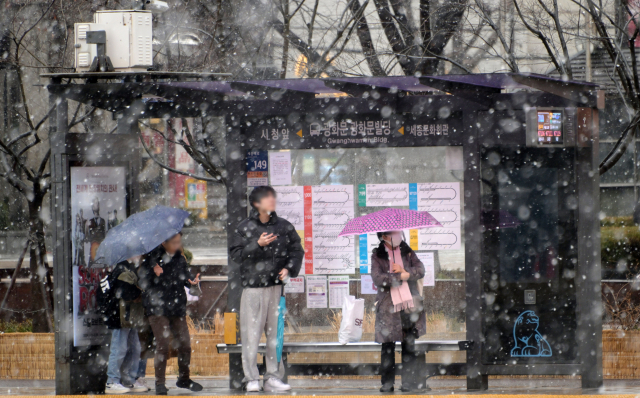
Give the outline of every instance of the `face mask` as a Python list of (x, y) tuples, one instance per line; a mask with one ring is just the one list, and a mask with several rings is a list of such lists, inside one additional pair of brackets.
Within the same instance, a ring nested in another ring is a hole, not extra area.
[(394, 232), (386, 236), (386, 241), (394, 247), (398, 247), (402, 241), (402, 233), (400, 232)]

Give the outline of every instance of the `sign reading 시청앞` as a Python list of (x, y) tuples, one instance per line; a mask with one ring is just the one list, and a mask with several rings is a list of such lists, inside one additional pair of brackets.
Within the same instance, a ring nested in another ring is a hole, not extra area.
[(122, 222), (126, 217), (126, 171), (124, 167), (71, 167), (70, 171), (71, 179), (72, 248), (73, 296), (74, 346), (83, 346), (104, 344), (108, 339), (110, 334), (103, 321), (97, 312), (96, 297), (100, 279), (107, 272), (105, 267), (92, 267), (97, 249), (109, 230)]

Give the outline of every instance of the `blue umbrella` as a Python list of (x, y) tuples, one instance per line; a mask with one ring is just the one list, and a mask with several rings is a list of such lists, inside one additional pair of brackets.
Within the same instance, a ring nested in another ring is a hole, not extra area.
[(284, 328), (286, 308), (286, 300), (284, 294), (284, 286), (283, 286), (278, 308), (278, 315), (277, 338), (277, 343), (276, 347), (277, 353), (277, 363), (279, 364), (281, 360), (284, 341)]
[(110, 230), (98, 248), (92, 267), (111, 266), (132, 257), (148, 253), (164, 241), (178, 233), (182, 230), (185, 220), (189, 217), (189, 213), (183, 210), (164, 206), (157, 206), (148, 210), (134, 214), (118, 225)]

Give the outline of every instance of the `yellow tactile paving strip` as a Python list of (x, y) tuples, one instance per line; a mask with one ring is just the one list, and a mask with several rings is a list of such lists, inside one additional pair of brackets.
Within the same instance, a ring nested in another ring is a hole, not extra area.
[[(640, 390), (637, 394), (582, 394), (578, 395), (572, 394), (559, 394), (555, 395), (549, 394), (506, 394), (502, 393), (498, 394), (455, 394), (457, 398), (506, 398), (510, 397), (523, 398), (622, 398), (640, 398)], [(296, 394), (284, 395), (277, 395), (260, 393), (252, 394), (251, 393), (246, 396), (265, 396), (271, 398), (310, 398), (331, 397), (354, 398), (379, 398), (382, 396), (395, 396), (392, 394), (360, 395), (342, 395), (328, 394), (300, 395)], [(394, 394), (397, 396), (404, 398), (441, 398), (444, 396), (450, 396), (454, 394), (448, 394), (432, 395), (426, 394), (416, 395)], [(234, 395), (192, 395), (184, 394), (180, 396), (191, 396), (201, 398), (236, 398), (240, 396), (245, 396), (244, 394)], [(0, 395), (0, 398), (51, 398), (53, 395)], [(140, 398), (148, 395), (104, 395), (85, 395), (87, 396), (105, 398)], [(75, 398), (82, 397), (81, 395), (59, 395), (55, 398)]]

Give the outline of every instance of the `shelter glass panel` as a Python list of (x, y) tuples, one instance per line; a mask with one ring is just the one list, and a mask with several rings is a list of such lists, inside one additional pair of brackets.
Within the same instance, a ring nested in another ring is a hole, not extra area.
[[(380, 244), (376, 234), (365, 234), (334, 240), (348, 219), (388, 208), (410, 209), (428, 211), (441, 223), (443, 227), (404, 231), (404, 240), (414, 249), (425, 265), (427, 276), (423, 282), (423, 298), (427, 315), (427, 334), (421, 339), (466, 339), (464, 303), (464, 237), (462, 233), (464, 200), (462, 147), (441, 147), (403, 148), (314, 149), (283, 151), (269, 151), (269, 181), (278, 191), (278, 214), (292, 222), (303, 239), (306, 251), (306, 259), (297, 286), (291, 286), (287, 295), (288, 321), (285, 339), (289, 341), (335, 341), (341, 318), (341, 296), (348, 294), (365, 299), (365, 315), (362, 341), (374, 341), (376, 292), (371, 280), (371, 251)], [(275, 158), (289, 152), (292, 184), (278, 185)], [(463, 353), (428, 353), (428, 362), (464, 362)], [(311, 358), (309, 354), (298, 354), (300, 362), (329, 361), (325, 356), (338, 354), (313, 354), (324, 358)], [(353, 358), (332, 358), (329, 362), (354, 362)], [(338, 202), (329, 213), (328, 202)], [(360, 358), (357, 363), (377, 360)], [(318, 298), (318, 293), (326, 295), (324, 299)], [(295, 354), (288, 361), (295, 361)]]

